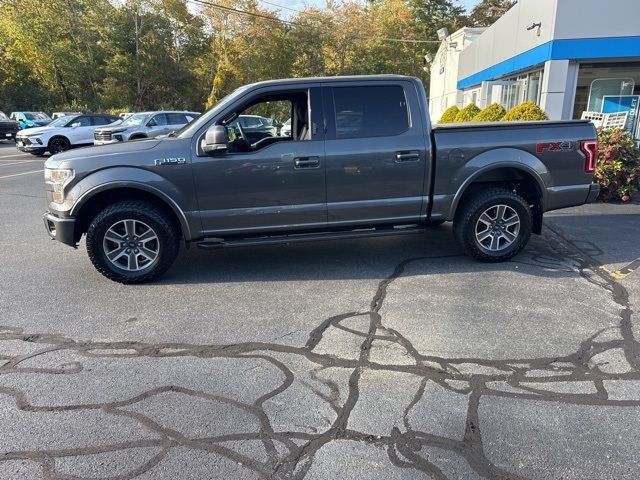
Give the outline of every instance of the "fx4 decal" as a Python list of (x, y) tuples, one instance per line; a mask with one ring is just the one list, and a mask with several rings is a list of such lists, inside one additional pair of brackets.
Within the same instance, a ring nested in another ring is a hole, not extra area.
[(559, 142), (541, 143), (536, 145), (536, 150), (538, 154), (542, 153), (546, 151), (553, 152), (557, 152), (573, 150), (574, 146), (573, 142), (567, 141)]

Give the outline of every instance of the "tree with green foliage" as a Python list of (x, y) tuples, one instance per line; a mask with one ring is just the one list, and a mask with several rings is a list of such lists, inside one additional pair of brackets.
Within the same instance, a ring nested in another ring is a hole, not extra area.
[(475, 6), (470, 13), (468, 19), (469, 24), (474, 27), (483, 27), (490, 26), (508, 11), (516, 2), (516, 0), (483, 0)]

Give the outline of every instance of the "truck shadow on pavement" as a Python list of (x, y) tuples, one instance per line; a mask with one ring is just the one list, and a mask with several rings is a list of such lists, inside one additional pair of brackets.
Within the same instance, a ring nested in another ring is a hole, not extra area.
[[(173, 451), (183, 448), (228, 459), (247, 476), (280, 479), (303, 478), (313, 470), (315, 458), (335, 441), (348, 441), (377, 448), (392, 467), (413, 472), (409, 477), (424, 474), (436, 479), (454, 478), (449, 464), (426, 452), (434, 448), (461, 459), (468, 471), (465, 478), (474, 475), (498, 479), (520, 479), (525, 477), (493, 463), (485, 451), (480, 405), (487, 397), (570, 405), (608, 406), (613, 408), (640, 407), (640, 399), (614, 393), (614, 386), (640, 380), (640, 342), (634, 337), (628, 293), (623, 285), (601, 270), (592, 255), (552, 232), (545, 233), (545, 249), (536, 242), (510, 266), (536, 267), (539, 275), (574, 275), (606, 293), (618, 308), (618, 326), (592, 333), (572, 353), (534, 358), (449, 358), (421, 352), (402, 332), (387, 325), (383, 308), (391, 286), (424, 260), (457, 256), (458, 252), (404, 258), (378, 284), (366, 311), (346, 312), (316, 321), (304, 345), (292, 346), (274, 342), (251, 342), (230, 344), (146, 343), (135, 341), (114, 342), (78, 340), (62, 335), (30, 332), (8, 325), (0, 327), (0, 343), (27, 344), (34, 349), (28, 353), (2, 356), (0, 400), (10, 399), (13, 416), (26, 412), (37, 415), (99, 413), (104, 421), (125, 420), (139, 426), (145, 433), (144, 438), (106, 440), (99, 445), (47, 448), (9, 448), (0, 455), (0, 462), (25, 461), (38, 465), (44, 478), (57, 478), (62, 462), (94, 455), (106, 455), (146, 448), (150, 453), (135, 456), (127, 467), (103, 478), (131, 479), (143, 474), (157, 479)], [(253, 402), (211, 389), (197, 388), (178, 378), (172, 382), (148, 380), (127, 397), (116, 392), (104, 393), (102, 401), (84, 402), (60, 401), (48, 403), (34, 402), (19, 381), (29, 376), (60, 377), (59, 389), (64, 389), (74, 376), (83, 376), (89, 390), (101, 364), (142, 361), (148, 362), (175, 361), (205, 362), (213, 372), (217, 363), (237, 364), (238, 379), (257, 368), (277, 373), (278, 381), (263, 391), (259, 380), (247, 381), (246, 388), (255, 393)], [(367, 398), (361, 388), (364, 376), (374, 373), (411, 375), (417, 382), (402, 410), (401, 420), (379, 435), (351, 427), (354, 413)], [(209, 412), (233, 411), (250, 418), (251, 429), (240, 424), (227, 432), (217, 430), (214, 435), (189, 433), (185, 424), (168, 425), (144, 407), (149, 402), (166, 398), (168, 394), (178, 398), (178, 403), (207, 402)], [(460, 439), (419, 428), (413, 411), (434, 386), (464, 400), (464, 430)], [(284, 425), (272, 405), (283, 397), (285, 417), (297, 407), (286, 403), (288, 389), (305, 388), (315, 404), (324, 409), (328, 425), (314, 429)], [(325, 340), (337, 333), (348, 336), (359, 345), (352, 355), (332, 351), (332, 343)], [(402, 353), (400, 361), (381, 359), (376, 352), (377, 344), (391, 344)], [(204, 280), (207, 269), (220, 263), (219, 259), (199, 267), (194, 277)], [(616, 351), (620, 355), (618, 365), (601, 360)], [(310, 272), (298, 272), (294, 264), (289, 280)], [(253, 442), (251, 449), (241, 448), (239, 442)], [(589, 385), (589, 390), (569, 387)], [(188, 276), (186, 270), (172, 276)]]
[[(395, 237), (303, 243), (284, 246), (266, 246), (223, 249), (216, 251), (201, 251), (194, 247), (187, 251), (183, 250), (175, 264), (164, 277), (154, 283), (159, 285), (265, 281), (276, 282), (312, 280), (351, 280), (379, 278), (387, 273), (389, 261), (400, 261), (406, 258), (423, 259), (427, 262), (416, 262), (410, 275), (446, 275), (450, 273), (516, 271), (529, 275), (554, 278), (574, 275), (575, 271), (569, 266), (563, 266), (564, 258), (559, 257), (549, 248), (547, 236), (532, 235), (530, 242), (522, 252), (509, 262), (490, 264), (476, 262), (465, 255), (455, 242), (449, 227), (445, 226), (428, 233)], [(602, 251), (594, 244), (583, 242), (580, 248), (591, 255), (599, 255)], [(448, 258), (452, 260), (445, 263), (429, 263), (428, 259)]]

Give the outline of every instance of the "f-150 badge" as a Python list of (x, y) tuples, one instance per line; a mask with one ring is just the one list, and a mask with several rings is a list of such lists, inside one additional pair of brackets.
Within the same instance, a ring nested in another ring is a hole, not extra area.
[(155, 166), (174, 165), (186, 164), (186, 158), (184, 157), (173, 157), (169, 158), (154, 159), (154, 164)]

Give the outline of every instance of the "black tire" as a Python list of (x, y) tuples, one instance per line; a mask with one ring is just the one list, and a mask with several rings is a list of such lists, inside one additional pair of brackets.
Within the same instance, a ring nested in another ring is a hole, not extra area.
[(28, 152), (35, 156), (39, 156), (40, 157), (45, 155), (46, 151), (45, 149), (41, 149)]
[(66, 138), (60, 137), (54, 137), (49, 141), (48, 145), (48, 149), (51, 154), (52, 155), (66, 151), (70, 149), (70, 142)]
[[(514, 256), (524, 248), (529, 240), (532, 228), (532, 216), (530, 207), (526, 200), (517, 194), (504, 188), (488, 188), (475, 193), (460, 206), (454, 220), (453, 229), (454, 235), (457, 241), (464, 250), (466, 254), (479, 261), (489, 263), (506, 261)], [(479, 242), (476, 233), (481, 234), (490, 230), (476, 232), (480, 216), (493, 207), (497, 207), (499, 205), (506, 205), (515, 211), (519, 217), (520, 222), (517, 234), (510, 244), (496, 251), (491, 251)]]
[[(173, 263), (178, 253), (180, 240), (180, 228), (172, 218), (164, 212), (151, 204), (141, 201), (124, 201), (108, 206), (97, 214), (91, 222), (87, 231), (86, 241), (89, 258), (97, 270), (106, 277), (119, 283), (132, 284), (148, 282), (159, 277), (168, 270)], [(157, 256), (151, 263), (136, 271), (130, 271), (115, 264), (107, 258), (107, 254), (103, 245), (106, 233), (114, 225), (125, 220), (134, 220), (152, 229), (157, 238)]]

